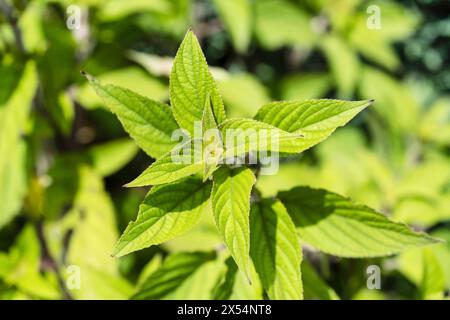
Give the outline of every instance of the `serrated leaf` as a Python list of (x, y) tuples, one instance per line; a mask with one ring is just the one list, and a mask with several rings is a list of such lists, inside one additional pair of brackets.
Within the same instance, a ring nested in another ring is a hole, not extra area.
[(116, 245), (113, 255), (119, 257), (134, 251), (140, 250), (172, 239), (186, 232), (195, 226), (200, 219), (202, 214), (209, 206), (209, 199), (211, 188), (211, 184), (207, 183), (202, 183), (201, 179), (193, 177), (184, 180), (169, 184), (153, 187), (147, 195), (140, 207), (136, 221), (130, 223)]
[(159, 299), (163, 298), (168, 294), (172, 292), (191, 276), (197, 269), (207, 262), (213, 260), (216, 255), (212, 252), (193, 252), (189, 253), (178, 253), (170, 255), (163, 263), (160, 268), (150, 275), (150, 277), (145, 281), (140, 289), (132, 298), (137, 300), (152, 299)]
[(194, 121), (201, 121), (206, 100), (208, 95), (210, 96), (215, 119), (220, 124), (225, 118), (225, 113), (223, 103), (215, 83), (208, 69), (208, 66), (197, 39), (192, 31), (188, 31), (178, 51), (174, 61), (170, 79), (170, 100), (174, 116), (181, 128), (186, 129), (189, 133), (194, 134)]
[(266, 199), (252, 205), (250, 217), (251, 227), (251, 256), (255, 266), (256, 270), (260, 277), (263, 287), (267, 292), (270, 299), (282, 300), (303, 299), (303, 294), (301, 272), (300, 265), (301, 267), (302, 254), (300, 244), (299, 244), (294, 225), (286, 210), (281, 202), (277, 200)]
[(202, 130), (203, 136), (202, 143), (203, 153), (202, 157), (203, 161), (203, 181), (206, 181), (213, 173), (216, 170), (223, 153), (223, 148), (222, 141), (212, 109), (209, 93), (206, 100), (202, 118)]
[(249, 214), (250, 208), (250, 197), (251, 191), (256, 179), (253, 173), (249, 168), (243, 167), (235, 169), (231, 169), (225, 166), (223, 166), (214, 173), (213, 178), (214, 183), (211, 196), (214, 215), (217, 227), (228, 249), (242, 272), (249, 276), (248, 264), (249, 262), (250, 238)]
[(238, 52), (243, 53), (247, 50), (251, 38), (252, 30), (252, 8), (249, 0), (215, 0), (214, 2), (219, 12), (220, 17), (231, 36), (232, 41), (234, 46)]
[(229, 158), (243, 155), (250, 152), (261, 151), (269, 151), (289, 153), (298, 153), (302, 144), (303, 135), (300, 133), (290, 133), (275, 127), (267, 123), (251, 119), (239, 118), (234, 119), (229, 119), (225, 121), (219, 126), (223, 140), (225, 151), (224, 158)]
[(154, 158), (158, 158), (170, 151), (175, 146), (177, 142), (172, 140), (172, 133), (179, 128), (172, 114), (170, 107), (164, 104), (145, 97), (124, 88), (108, 84), (104, 85), (90, 75), (85, 74), (91, 85), (100, 97), (102, 97), (109, 108), (118, 118), (124, 128), (141, 148), (149, 155)]
[(184, 178), (202, 171), (203, 164), (201, 151), (193, 145), (192, 141), (185, 142), (186, 143), (176, 147), (170, 152), (154, 162), (140, 175), (134, 180), (126, 185), (126, 187), (136, 187), (152, 185), (158, 185), (173, 182), (182, 178)]
[(360, 112), (372, 103), (370, 100), (362, 101), (352, 101), (321, 99), (310, 99), (310, 100), (275, 102), (264, 106), (260, 109), (255, 117), (256, 120), (270, 124), (289, 133), (295, 133), (303, 135), (303, 139), (298, 139), (295, 148), (296, 152), (301, 152), (323, 141), (339, 127), (346, 124)]
[(313, 189), (306, 187), (297, 187), (289, 191), (280, 192), (278, 196), (286, 207), (296, 226), (301, 239), (318, 249), (329, 254), (345, 257), (372, 257), (396, 254), (410, 247), (431, 244), (438, 241), (424, 233), (413, 231), (405, 225), (393, 222), (386, 217), (365, 206), (357, 204), (348, 199), (334, 193), (321, 189)]

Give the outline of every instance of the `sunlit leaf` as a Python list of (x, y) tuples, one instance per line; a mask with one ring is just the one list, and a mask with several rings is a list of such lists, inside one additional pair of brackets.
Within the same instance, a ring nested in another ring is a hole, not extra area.
[(189, 31), (186, 35), (179, 49), (175, 58), (170, 79), (170, 97), (173, 113), (180, 126), (192, 134), (194, 133), (194, 121), (201, 121), (206, 100), (208, 96), (210, 97), (215, 118), (217, 123), (221, 123), (225, 118), (225, 113), (223, 103), (213, 78), (212, 77), (199, 43), (193, 32)]
[(272, 200), (263, 200), (252, 205), (250, 218), (251, 226), (251, 244), (250, 248), (251, 256), (264, 288), (267, 292), (269, 298), (277, 300), (294, 299), (303, 299), (303, 294), (302, 283), (300, 266), (302, 258), (302, 254), (299, 242), (296, 234), (295, 227), (285, 208), (281, 202)]
[(411, 247), (436, 243), (437, 240), (424, 233), (413, 231), (405, 225), (393, 222), (384, 216), (365, 206), (354, 203), (348, 199), (322, 189), (313, 189), (306, 187), (297, 187), (289, 191), (279, 193), (279, 197), (287, 209), (295, 224), (301, 239), (318, 249), (329, 254), (345, 257), (371, 257), (395, 254)]
[(203, 213), (210, 206), (209, 200), (211, 185), (196, 178), (188, 178), (181, 181), (153, 187), (140, 206), (138, 215), (136, 221), (130, 223), (116, 245), (113, 254), (119, 257), (134, 251), (146, 248), (167, 241), (192, 229), (199, 221)]
[(216, 224), (221, 235), (230, 252), (240, 269), (243, 273), (249, 274), (248, 266), (249, 262), (250, 242), (250, 227), (249, 223), (250, 199), (250, 194), (256, 179), (251, 170), (245, 167), (234, 169), (230, 169), (227, 167), (223, 166), (214, 173), (213, 178), (214, 182), (211, 196)]
[(103, 85), (97, 80), (87, 74), (90, 83), (96, 91), (98, 95), (102, 97), (109, 108), (118, 117), (125, 129), (135, 141), (146, 153), (155, 158), (160, 157), (172, 149), (177, 143), (171, 139), (173, 133), (178, 127), (173, 117), (169, 106), (163, 104), (149, 99), (126, 89), (112, 85)]

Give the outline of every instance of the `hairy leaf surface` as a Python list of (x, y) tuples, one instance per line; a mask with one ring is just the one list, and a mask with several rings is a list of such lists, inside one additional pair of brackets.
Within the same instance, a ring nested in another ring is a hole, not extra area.
[(306, 187), (297, 187), (287, 192), (280, 192), (278, 196), (286, 207), (296, 226), (301, 239), (318, 249), (326, 253), (344, 257), (371, 257), (389, 255), (401, 252), (409, 247), (430, 244), (438, 241), (424, 233), (416, 232), (405, 225), (393, 222), (384, 216), (365, 206), (357, 204), (348, 199), (334, 193), (319, 189), (313, 189)]
[(249, 222), (250, 200), (250, 194), (253, 186), (256, 180), (254, 175), (249, 168), (243, 167), (235, 169), (231, 169), (225, 166), (223, 166), (215, 172), (213, 176), (213, 181), (212, 200), (214, 215), (217, 227), (222, 237), (232, 256), (241, 270), (248, 275), (249, 252), (250, 248), (250, 229)]
[(293, 223), (282, 203), (277, 200), (266, 199), (252, 205), (250, 218), (251, 224), (251, 256), (257, 272), (261, 279), (262, 284), (270, 299), (280, 300), (295, 299), (303, 299), (303, 294), (300, 264), (301, 266), (302, 254), (300, 246)]
[(199, 221), (203, 212), (208, 209), (211, 184), (207, 183), (202, 183), (202, 180), (195, 177), (191, 177), (184, 180), (169, 184), (153, 187), (147, 195), (140, 207), (136, 221), (130, 223), (119, 240), (114, 251), (113, 255), (120, 257), (131, 252), (164, 242), (174, 238), (193, 228)]

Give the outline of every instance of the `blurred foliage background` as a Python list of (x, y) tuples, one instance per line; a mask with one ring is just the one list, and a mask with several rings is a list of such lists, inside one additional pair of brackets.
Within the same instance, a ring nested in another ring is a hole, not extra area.
[[(0, 299), (126, 299), (155, 271), (169, 265), (168, 257), (182, 255), (184, 251), (213, 251), (220, 242), (212, 222), (207, 219), (182, 238), (117, 259), (111, 258), (110, 253), (119, 234), (136, 215), (146, 190), (121, 188), (153, 162), (127, 136), (116, 118), (108, 111), (80, 74), (82, 69), (106, 82), (126, 87), (156, 100), (168, 101), (168, 78), (173, 57), (186, 31), (191, 26), (199, 38), (230, 116), (253, 116), (261, 105), (272, 100), (315, 98), (375, 99), (374, 105), (323, 143), (299, 156), (283, 159), (278, 175), (261, 177), (257, 185), (267, 197), (297, 184), (326, 188), (371, 206), (400, 222), (411, 224), (416, 230), (424, 230), (449, 242), (383, 259), (346, 259), (327, 256), (307, 247), (302, 270), (306, 299), (410, 299), (447, 298), (450, 287), (450, 8), (447, 0), (388, 1), (338, 0), (171, 0), (0, 0)], [(182, 283), (164, 293), (161, 298), (210, 299), (226, 274), (219, 258), (207, 259), (184, 275)], [(238, 274), (230, 297), (238, 299), (261, 299), (260, 289), (250, 285)], [(369, 290), (366, 286), (366, 267), (373, 264), (381, 266), (382, 290)], [(373, 15), (373, 5), (380, 9), (381, 29), (369, 29), (366, 21)], [(79, 268), (81, 278), (80, 288), (71, 289), (70, 276)]]

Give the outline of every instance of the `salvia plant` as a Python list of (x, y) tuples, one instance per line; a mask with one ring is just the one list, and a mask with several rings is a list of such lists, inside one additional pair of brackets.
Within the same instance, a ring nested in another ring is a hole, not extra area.
[[(150, 99), (123, 88), (101, 83), (93, 77), (83, 72), (94, 89), (120, 121), (125, 129), (143, 151), (156, 160), (139, 176), (126, 187), (152, 186), (139, 208), (137, 219), (129, 224), (116, 245), (112, 256), (120, 257), (135, 251), (166, 242), (189, 231), (207, 214), (213, 215), (217, 229), (231, 258), (224, 261), (230, 275), (239, 270), (252, 285), (260, 285), (268, 299), (303, 299), (303, 288), (301, 271), (302, 245), (307, 245), (328, 254), (352, 258), (375, 257), (396, 254), (410, 247), (431, 244), (439, 241), (422, 232), (416, 232), (405, 225), (394, 222), (370, 208), (353, 202), (349, 199), (326, 190), (304, 186), (281, 192), (272, 198), (262, 198), (255, 185), (259, 174), (274, 174), (276, 170), (268, 170), (280, 158), (299, 153), (319, 143), (370, 105), (372, 101), (351, 101), (320, 99), (275, 102), (262, 106), (253, 118), (227, 118), (222, 100), (196, 37), (192, 31), (188, 31), (174, 60), (170, 78), (170, 106)], [(170, 285), (170, 279), (187, 277), (201, 264), (214, 258), (214, 254), (195, 252), (171, 255), (159, 270), (149, 277), (134, 298), (149, 299), (162, 297)], [(215, 297), (227, 298), (227, 284), (223, 283), (217, 287)]]

